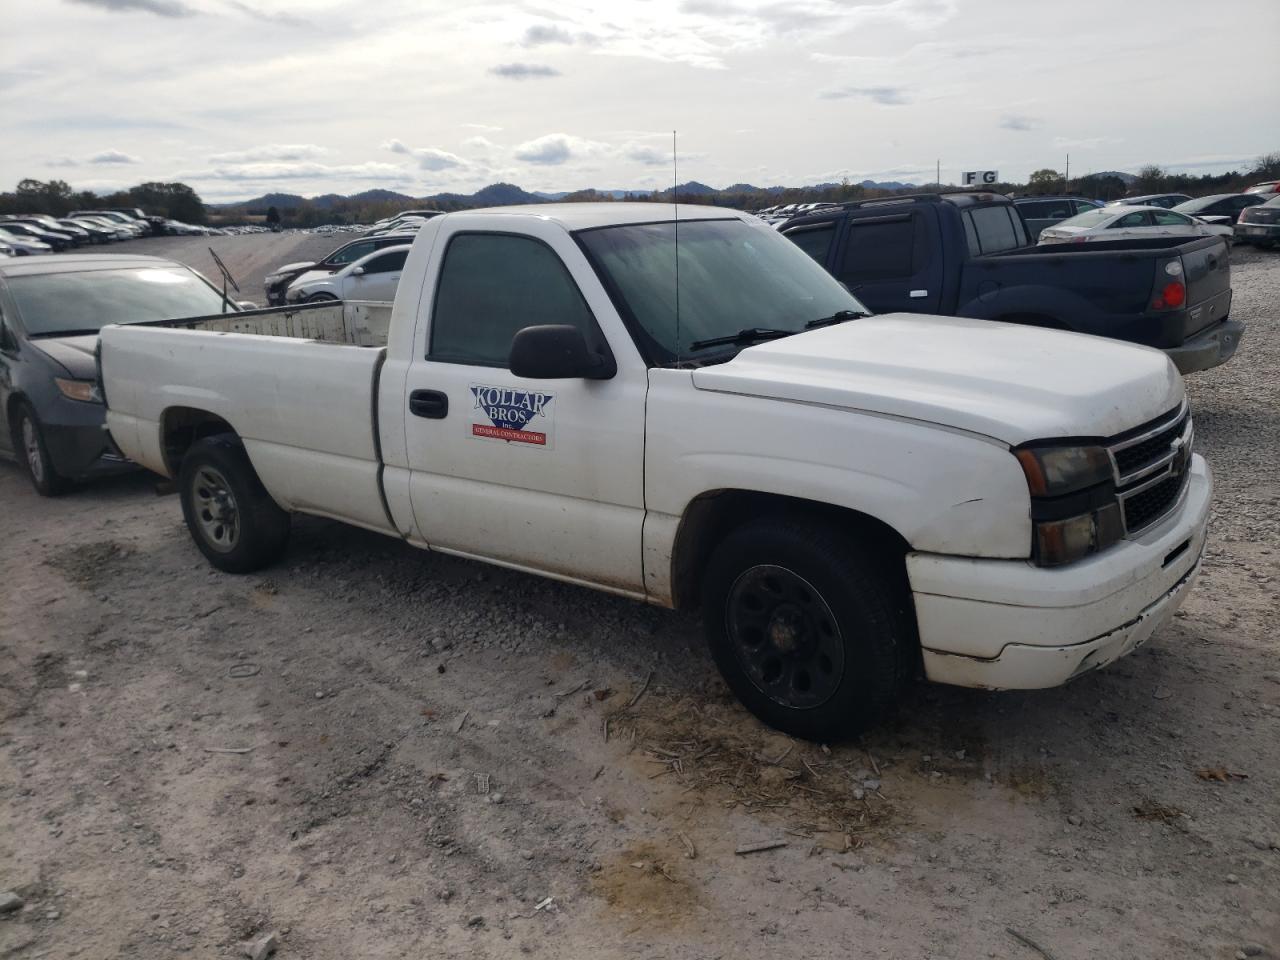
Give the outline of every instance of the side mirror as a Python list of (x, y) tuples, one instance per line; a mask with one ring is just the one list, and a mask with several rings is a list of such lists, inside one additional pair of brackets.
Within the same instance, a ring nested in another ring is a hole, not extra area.
[(594, 354), (589, 351), (585, 338), (577, 327), (565, 324), (529, 326), (518, 331), (512, 341), (508, 364), (511, 372), (516, 376), (531, 379), (560, 379), (577, 378), (601, 380), (610, 379), (617, 373), (616, 362), (610, 353)]
[(365, 271), (364, 267), (358, 266), (352, 269), (351, 276), (360, 276), (364, 275)]

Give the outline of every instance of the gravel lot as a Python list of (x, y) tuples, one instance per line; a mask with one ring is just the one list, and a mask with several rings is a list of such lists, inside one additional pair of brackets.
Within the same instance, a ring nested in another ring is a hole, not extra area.
[[(1235, 314), (1250, 326), (1235, 360), (1190, 382), (1200, 446), (1217, 471), (1218, 493), (1206, 571), (1180, 616), (1135, 655), (1057, 691), (995, 694), (918, 685), (894, 720), (859, 743), (819, 748), (765, 730), (733, 703), (716, 676), (693, 618), (526, 576), (436, 555), (320, 519), (299, 518), (286, 560), (260, 576), (232, 577), (210, 569), (187, 537), (176, 497), (157, 497), (142, 475), (94, 485), (55, 501), (39, 499), (14, 465), (0, 466), (0, 891), (16, 891), (26, 905), (0, 919), (0, 957), (239, 957), (241, 941), (277, 931), (280, 958), (508, 957), (885, 957), (1037, 959), (1011, 927), (1060, 960), (1280, 956), (1280, 643), (1276, 640), (1280, 494), (1280, 253), (1234, 252)], [(175, 256), (204, 270), (213, 245), (254, 299), (270, 266), (323, 253), (344, 238), (283, 235), (138, 241), (131, 249)], [(785, 839), (785, 847), (738, 857), (739, 844)]]

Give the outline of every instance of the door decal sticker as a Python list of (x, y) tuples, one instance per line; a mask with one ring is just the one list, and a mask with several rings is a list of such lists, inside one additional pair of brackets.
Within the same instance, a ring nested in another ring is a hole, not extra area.
[(474, 399), (470, 427), (471, 436), (477, 438), (551, 448), (554, 436), (554, 394), (479, 384), (471, 384), (470, 388)]

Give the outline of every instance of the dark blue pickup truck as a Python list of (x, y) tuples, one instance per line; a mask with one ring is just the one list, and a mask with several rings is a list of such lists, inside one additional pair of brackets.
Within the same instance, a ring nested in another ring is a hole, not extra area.
[(1108, 337), (1163, 349), (1184, 375), (1224, 363), (1236, 352), (1245, 325), (1229, 318), (1232, 298), (1228, 249), (1223, 237), (1174, 237), (1035, 246), (1015, 205), (1004, 195), (964, 192), (900, 197), (856, 202), (790, 220), (779, 228), (874, 311), (951, 315), (1034, 325)]

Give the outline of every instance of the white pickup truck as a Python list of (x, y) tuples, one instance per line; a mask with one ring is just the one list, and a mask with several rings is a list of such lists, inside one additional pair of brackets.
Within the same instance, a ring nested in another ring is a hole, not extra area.
[(743, 704), (772, 726), (812, 739), (846, 735), (875, 721), (910, 677), (983, 688), (1047, 688), (1109, 663), (1144, 642), (1178, 608), (1200, 566), (1211, 493), (1210, 470), (1197, 454), (1182, 380), (1162, 352), (1098, 338), (993, 322), (911, 315), (867, 316), (856, 299), (793, 244), (751, 216), (705, 208), (613, 203), (505, 208), (447, 214), (425, 223), (412, 246), (386, 327), (306, 340), (267, 311), (229, 320), (108, 326), (101, 335), (100, 371), (113, 441), (132, 459), (176, 481), (191, 536), (213, 565), (232, 573), (259, 569), (282, 553), (293, 511), (331, 517), (438, 550), (613, 592), (667, 607), (701, 609), (713, 658)]

